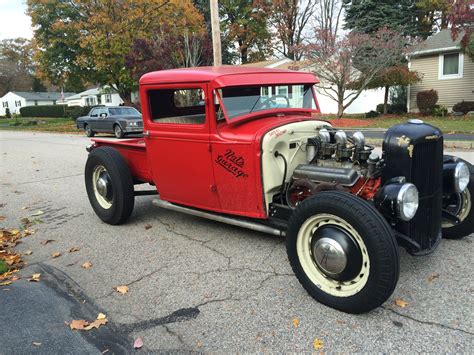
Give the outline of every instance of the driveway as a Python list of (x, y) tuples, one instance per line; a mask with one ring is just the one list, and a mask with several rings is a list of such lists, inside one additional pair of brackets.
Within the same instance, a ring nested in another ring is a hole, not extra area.
[[(23, 239), (17, 248), (21, 253), (31, 249), (32, 254), (24, 257), (28, 264), (21, 272), (22, 279), (0, 289), (2, 353), (40, 352), (97, 353), (106, 351), (112, 353), (133, 352), (133, 339), (141, 337), (144, 343), (143, 350), (154, 351), (261, 352), (312, 352), (316, 349), (326, 352), (471, 352), (474, 344), (474, 305), (473, 235), (458, 241), (443, 240), (435, 253), (429, 256), (414, 258), (401, 250), (401, 271), (399, 283), (393, 295), (382, 307), (363, 315), (348, 315), (323, 306), (307, 295), (294, 276), (288, 263), (283, 239), (157, 208), (152, 205), (152, 196), (138, 197), (131, 221), (124, 226), (109, 226), (99, 220), (90, 207), (84, 186), (83, 175), (88, 139), (82, 136), (0, 131), (0, 203), (6, 204), (0, 211), (7, 218), (0, 223), (4, 227), (18, 227), (22, 217), (36, 218), (42, 222), (32, 227), (36, 233)], [(94, 320), (98, 312), (106, 314), (109, 324), (87, 332), (71, 331), (66, 323), (74, 319)], [(35, 272), (41, 273), (41, 282), (29, 282), (25, 279)], [(114, 287), (128, 284), (129, 293), (119, 294)], [(474, 162), (474, 152), (460, 152), (465, 159)], [(408, 303), (403, 308), (395, 304), (396, 298)], [(88, 270), (80, 266), (86, 261), (93, 264)], [(81, 250), (69, 253), (69, 249), (76, 246)], [(54, 252), (60, 252), (62, 256), (51, 258)]]

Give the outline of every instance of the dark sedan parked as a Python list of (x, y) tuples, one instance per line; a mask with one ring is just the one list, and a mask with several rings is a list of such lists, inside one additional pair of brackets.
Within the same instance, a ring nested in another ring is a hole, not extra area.
[(83, 129), (88, 137), (93, 137), (97, 133), (113, 133), (118, 138), (122, 138), (125, 134), (134, 133), (143, 133), (143, 124), (142, 117), (139, 111), (132, 107), (122, 106), (118, 106), (116, 107), (96, 107), (92, 109), (87, 116), (79, 117), (76, 121), (76, 128)]

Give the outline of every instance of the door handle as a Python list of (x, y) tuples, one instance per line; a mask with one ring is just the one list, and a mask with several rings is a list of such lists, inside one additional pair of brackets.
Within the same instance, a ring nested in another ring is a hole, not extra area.
[(144, 137), (149, 138), (150, 137), (150, 133), (147, 129), (147, 131), (143, 132)]

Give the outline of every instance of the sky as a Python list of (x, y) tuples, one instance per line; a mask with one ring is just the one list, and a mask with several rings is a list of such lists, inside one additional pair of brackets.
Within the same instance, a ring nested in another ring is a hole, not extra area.
[(11, 38), (22, 37), (32, 39), (31, 18), (25, 14), (26, 10), (26, 0), (0, 0), (0, 40)]

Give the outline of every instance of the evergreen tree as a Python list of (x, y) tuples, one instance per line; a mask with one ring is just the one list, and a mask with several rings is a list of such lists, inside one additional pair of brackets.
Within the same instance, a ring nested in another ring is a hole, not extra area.
[(402, 0), (400, 1), (386, 0), (379, 1), (375, 0), (344, 0), (345, 18), (345, 24), (344, 28), (363, 33), (375, 33), (379, 28), (386, 27), (394, 31), (400, 32), (405, 35), (427, 37), (432, 33), (432, 25), (425, 23), (422, 11), (417, 5), (417, 1), (413, 0)]

